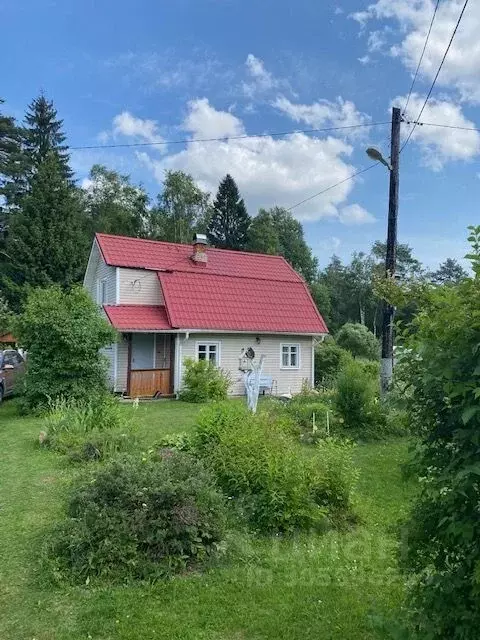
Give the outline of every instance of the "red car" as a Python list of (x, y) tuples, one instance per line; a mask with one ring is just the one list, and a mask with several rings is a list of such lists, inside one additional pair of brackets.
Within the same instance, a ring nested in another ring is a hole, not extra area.
[(16, 383), (20, 374), (23, 373), (25, 364), (23, 358), (18, 351), (11, 349), (0, 351), (0, 404), (4, 397), (10, 395), (14, 392)]

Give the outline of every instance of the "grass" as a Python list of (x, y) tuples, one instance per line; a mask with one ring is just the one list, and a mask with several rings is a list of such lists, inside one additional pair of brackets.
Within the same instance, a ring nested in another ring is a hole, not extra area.
[[(393, 527), (406, 508), (411, 490), (402, 483), (399, 466), (407, 457), (407, 444), (403, 441), (363, 445), (357, 449), (356, 460), (361, 472), (356, 502), (362, 524), (349, 533), (331, 532), (323, 536), (303, 536), (293, 540), (259, 539), (236, 536), (231, 558), (220, 567), (214, 568), (202, 575), (191, 574), (153, 585), (54, 587), (45, 583), (38, 562), (43, 535), (51, 523), (61, 517), (63, 497), (76, 468), (68, 465), (62, 457), (39, 448), (35, 443), (39, 430), (39, 419), (16, 416), (14, 402), (8, 400), (0, 408), (0, 639), (5, 640), (147, 639), (190, 640), (265, 640), (319, 638), (323, 640), (376, 639), (386, 637), (372, 627), (369, 614), (389, 615), (400, 606), (403, 590), (402, 581), (396, 569)], [(188, 431), (193, 428), (198, 407), (173, 401), (140, 405), (137, 412), (144, 436), (153, 442), (160, 434)]]

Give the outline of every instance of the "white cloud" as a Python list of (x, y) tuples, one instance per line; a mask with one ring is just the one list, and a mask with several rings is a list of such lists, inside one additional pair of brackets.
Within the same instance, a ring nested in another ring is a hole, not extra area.
[(377, 30), (371, 32), (368, 37), (368, 48), (369, 52), (373, 53), (377, 52), (381, 52), (385, 46), (387, 42), (385, 31)]
[[(433, 13), (434, 0), (379, 0), (369, 6), (366, 11), (362, 11), (352, 15), (364, 29), (371, 20), (392, 20), (398, 28), (397, 32), (400, 36), (400, 42), (392, 42), (389, 51), (391, 55), (399, 57), (406, 68), (413, 72), (417, 65)], [(458, 89), (463, 100), (480, 102), (480, 40), (478, 36), (480, 29), (480, 3), (470, 3), (465, 13), (437, 82), (438, 86)], [(437, 70), (463, 6), (463, 0), (448, 0), (440, 3), (420, 71), (421, 78), (431, 81)], [(368, 37), (371, 38), (376, 31), (372, 31)]]
[(248, 81), (244, 81), (241, 86), (243, 92), (246, 97), (252, 99), (259, 96), (270, 93), (276, 89), (283, 88), (291, 92), (290, 86), (287, 80), (283, 79), (277, 78), (270, 72), (266, 69), (263, 61), (255, 56), (250, 52), (246, 59), (245, 63), (248, 79)]
[[(272, 105), (296, 122), (302, 122), (315, 128), (328, 127), (345, 127), (368, 124), (370, 120), (369, 116), (358, 111), (355, 106), (351, 101), (346, 101), (339, 97), (335, 102), (324, 100), (320, 100), (310, 105), (294, 103), (282, 96), (277, 99)], [(352, 129), (347, 135), (357, 135), (362, 131), (358, 129)]]
[(359, 225), (369, 223), (374, 223), (376, 220), (372, 214), (358, 204), (352, 204), (340, 208), (338, 212), (338, 219), (343, 223), (347, 225)]
[[(158, 181), (162, 182), (165, 169), (179, 169), (191, 173), (201, 187), (211, 192), (215, 192), (221, 179), (227, 172), (233, 174), (252, 214), (261, 206), (289, 206), (348, 177), (356, 170), (346, 159), (352, 154), (352, 147), (342, 140), (332, 137), (321, 139), (298, 133), (277, 140), (269, 136), (208, 143), (190, 142), (183, 150), (160, 159), (154, 158), (147, 152), (137, 153), (139, 160), (152, 171)], [(347, 205), (347, 199), (355, 184), (353, 179), (295, 209), (294, 214), (300, 219), (307, 220), (330, 219), (348, 224), (372, 221), (368, 213), (356, 205)], [(217, 137), (240, 134), (245, 131), (242, 121), (230, 113), (214, 109), (205, 98), (189, 102), (189, 110), (182, 127), (196, 137)]]
[(158, 134), (158, 125), (156, 121), (148, 119), (143, 119), (136, 117), (127, 111), (124, 111), (113, 118), (113, 134), (139, 138), (147, 142), (162, 142), (163, 138)]
[(99, 143), (100, 142), (101, 144), (105, 144), (110, 140), (111, 136), (111, 133), (108, 131), (102, 131), (98, 134), (97, 138)]
[(271, 73), (266, 70), (263, 61), (250, 53), (248, 55), (245, 63), (247, 67), (249, 73), (256, 81), (262, 88), (269, 89), (275, 85), (275, 81)]
[[(411, 140), (419, 145), (422, 151), (425, 164), (435, 170), (440, 170), (447, 161), (458, 160), (471, 160), (480, 153), (480, 134), (476, 131), (468, 131), (422, 125), (418, 125), (414, 131)], [(474, 123), (467, 119), (463, 114), (460, 106), (448, 100), (431, 98), (427, 104), (421, 118), (422, 122), (445, 124), (456, 127), (475, 127)], [(409, 110), (418, 115), (424, 102), (424, 98), (415, 93), (410, 97)], [(406, 99), (406, 95), (395, 99), (392, 103), (404, 105)], [(402, 125), (404, 137), (409, 133), (411, 126)]]
[(363, 56), (358, 58), (358, 61), (363, 65), (367, 65), (371, 60), (370, 56), (369, 55), (365, 55)]
[(194, 137), (208, 138), (213, 137), (217, 138), (242, 135), (245, 133), (244, 127), (239, 119), (230, 112), (215, 110), (209, 103), (206, 97), (201, 99), (193, 100), (188, 103), (188, 114), (183, 124), (183, 129), (192, 133)]
[(137, 52), (129, 51), (104, 61), (103, 65), (109, 73), (112, 68), (120, 69), (122, 83), (135, 86), (135, 91), (142, 91), (148, 93), (159, 91), (178, 91), (186, 89), (190, 94), (215, 86), (222, 86), (223, 90), (233, 84), (235, 74), (210, 51), (200, 48), (192, 49), (190, 59), (184, 58), (176, 48), (169, 48), (158, 52)]

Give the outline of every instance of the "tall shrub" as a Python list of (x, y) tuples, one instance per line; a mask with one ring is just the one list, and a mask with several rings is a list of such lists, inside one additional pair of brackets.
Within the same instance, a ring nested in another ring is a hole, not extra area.
[(18, 341), (28, 352), (27, 368), (24, 383), (24, 400), (27, 409), (35, 409), (57, 398), (80, 399), (105, 391), (107, 387), (106, 372), (106, 363), (98, 351), (116, 340), (116, 333), (100, 315), (96, 306), (86, 291), (80, 287), (76, 287), (67, 293), (58, 287), (32, 290), (29, 295), (23, 312), (15, 322), (13, 329)]
[(385, 429), (386, 417), (378, 397), (378, 377), (372, 378), (366, 375), (363, 364), (357, 361), (351, 361), (343, 369), (338, 378), (334, 401), (337, 412), (341, 416), (345, 429), (353, 435), (364, 438), (377, 438), (382, 436)]
[(245, 515), (251, 527), (256, 531), (289, 533), (299, 530), (325, 527), (329, 522), (350, 516), (350, 496), (352, 476), (345, 471), (352, 468), (348, 448), (337, 447), (336, 443), (324, 442), (317, 451), (306, 453), (292, 432), (290, 423), (278, 420), (271, 414), (260, 413), (254, 416), (242, 405), (231, 403), (215, 403), (201, 413), (193, 443), (193, 449), (214, 472), (219, 485)]
[(351, 358), (350, 353), (332, 341), (327, 341), (316, 346), (314, 356), (314, 364), (315, 384), (317, 385), (335, 379), (343, 365)]
[(356, 323), (346, 323), (339, 331), (336, 336), (337, 344), (351, 353), (355, 357), (359, 357), (374, 360), (379, 358), (379, 345), (378, 341), (370, 330), (364, 325)]
[(409, 386), (408, 408), (410, 419), (421, 439), (421, 446), (416, 460), (421, 489), (403, 537), (404, 543), (403, 566), (410, 578), (409, 602), (411, 615), (410, 637), (425, 640), (474, 640), (479, 637), (480, 621), (479, 592), (480, 584), (480, 481), (480, 227), (471, 228), (473, 275), (456, 286), (424, 287), (415, 292), (406, 293), (393, 286), (386, 293), (391, 303), (400, 304), (405, 297), (414, 299), (421, 305), (406, 341), (404, 378)]

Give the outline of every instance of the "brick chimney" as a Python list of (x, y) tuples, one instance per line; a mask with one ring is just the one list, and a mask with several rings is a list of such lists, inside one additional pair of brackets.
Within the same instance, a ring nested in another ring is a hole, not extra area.
[(206, 266), (208, 261), (208, 257), (206, 249), (208, 244), (206, 234), (196, 234), (193, 244), (193, 253), (191, 257), (192, 261), (201, 266)]

